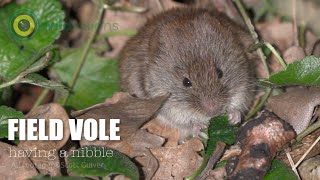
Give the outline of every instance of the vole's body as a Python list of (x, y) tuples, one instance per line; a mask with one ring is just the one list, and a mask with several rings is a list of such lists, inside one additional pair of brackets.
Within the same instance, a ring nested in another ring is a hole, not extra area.
[(162, 94), (172, 93), (168, 100), (162, 107), (156, 117), (168, 125), (179, 129), (183, 136), (190, 134), (197, 135), (199, 129), (207, 126), (211, 117), (224, 113), (244, 112), (248, 107), (251, 101), (253, 89), (250, 82), (252, 78), (250, 71), (248, 57), (245, 51), (247, 46), (250, 42), (248, 34), (239, 26), (234, 23), (224, 15), (207, 11), (202, 9), (173, 9), (156, 16), (147, 22), (140, 30), (137, 35), (130, 39), (122, 51), (120, 64), (121, 84), (123, 90), (142, 98), (158, 96)]

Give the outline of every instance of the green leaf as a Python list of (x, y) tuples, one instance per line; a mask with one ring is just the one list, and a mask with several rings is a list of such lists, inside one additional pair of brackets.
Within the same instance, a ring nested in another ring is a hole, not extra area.
[(298, 179), (294, 172), (288, 167), (285, 164), (278, 160), (273, 160), (272, 163), (271, 168), (268, 172), (264, 178), (264, 180), (298, 180)]
[(211, 118), (210, 124), (208, 128), (208, 134), (209, 138), (207, 142), (207, 146), (206, 147), (202, 165), (200, 167), (194, 174), (187, 178), (188, 179), (193, 179), (196, 177), (203, 171), (207, 164), (209, 159), (212, 155), (216, 147), (217, 142), (223, 142), (229, 145), (231, 145), (235, 143), (235, 128), (229, 124), (228, 117), (226, 116), (219, 116), (212, 119)]
[(65, 91), (66, 89), (66, 87), (62, 84), (58, 82), (52, 81), (51, 81), (40, 75), (35, 73), (34, 73), (26, 76), (21, 82), (22, 83), (26, 83), (35, 85), (40, 86), (45, 88), (54, 90)]
[(15, 109), (5, 106), (0, 106), (0, 138), (7, 138), (8, 136), (8, 119), (19, 119), (24, 118), (24, 117), (23, 113), (15, 110)]
[[(64, 13), (60, 1), (56, 0), (47, 1), (39, 0), (33, 0), (19, 5), (12, 3), (2, 8), (1, 7), (0, 16), (0, 57), (1, 61), (0, 72), (0, 79), (11, 80), (31, 65), (36, 61), (35, 57), (39, 56), (38, 54), (41, 50), (54, 42), (59, 36), (64, 24)], [(12, 24), (13, 24), (14, 20), (18, 20), (22, 14), (26, 15), (32, 19), (35, 23), (35, 27), (32, 34), (24, 38), (16, 34)]]
[(210, 122), (210, 124), (208, 130), (208, 134), (209, 138), (206, 150), (205, 157), (206, 158), (210, 158), (215, 148), (217, 142), (220, 141), (225, 143), (229, 145), (231, 145), (235, 143), (235, 128), (229, 124), (228, 117), (226, 116), (220, 116), (213, 118)]
[[(104, 147), (96, 146), (86, 146), (74, 151), (68, 158), (68, 164), (69, 170), (77, 175), (86, 176), (99, 176), (103, 177), (115, 174), (121, 174), (126, 176), (134, 180), (139, 179), (139, 172), (137, 166), (125, 155), (115, 150)], [(94, 156), (92, 155), (97, 154)]]
[[(102, 102), (107, 98), (112, 96), (113, 93), (119, 90), (118, 70), (117, 65), (117, 61), (112, 59), (108, 59), (97, 56), (93, 50), (89, 50), (87, 58), (82, 68), (74, 88), (70, 95), (65, 105), (70, 106), (76, 109), (82, 109), (89, 106)], [(70, 50), (65, 50), (68, 52), (62, 52), (63, 59), (52, 67), (52, 70), (59, 76), (60, 80), (66, 84), (69, 84), (78, 64), (81, 56), (82, 48), (74, 49), (71, 53)]]
[(259, 83), (264, 86), (284, 86), (293, 85), (314, 86), (319, 86), (320, 84), (320, 58), (318, 57), (312, 56), (308, 56), (303, 59), (303, 60), (292, 63), (287, 66), (286, 70), (282, 71), (270, 76), (269, 79), (263, 80), (262, 79)]

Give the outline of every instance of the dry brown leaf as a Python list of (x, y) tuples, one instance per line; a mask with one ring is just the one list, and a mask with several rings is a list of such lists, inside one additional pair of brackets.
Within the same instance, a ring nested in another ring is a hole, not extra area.
[[(136, 30), (142, 26), (146, 21), (146, 17), (144, 14), (138, 13), (127, 12), (115, 11), (107, 10), (102, 20), (102, 22), (106, 28), (100, 28), (100, 32), (99, 33), (101, 34), (113, 31), (119, 31)], [(118, 55), (125, 44), (130, 37), (126, 36), (114, 36), (108, 38), (108, 41), (112, 49), (112, 51), (111, 52), (107, 52), (105, 55), (109, 57), (114, 57), (118, 56)], [(118, 28), (116, 29), (112, 29), (108, 28), (111, 26), (111, 28)]]
[(272, 5), (272, 9), (276, 11), (276, 14), (282, 17), (288, 17), (292, 18), (293, 14), (293, 7), (292, 2), (296, 2), (296, 10), (295, 12), (297, 24), (299, 26), (303, 26), (307, 25), (307, 27), (312, 29), (319, 34), (319, 20), (318, 22), (320, 4), (318, 2), (320, 1), (314, 0), (294, 0), (296, 1), (289, 0), (281, 0), (283, 1), (275, 0), (269, 0), (268, 3), (266, 1), (256, 0), (243, 0), (243, 2), (246, 6), (247, 8), (252, 9), (253, 9), (254, 12), (258, 13), (263, 11), (267, 6)]
[(290, 47), (284, 51), (283, 56), (283, 57), (287, 64), (293, 63), (293, 62), (301, 60), (306, 56), (305, 52), (304, 52), (303, 48), (296, 46), (292, 46)]
[[(302, 24), (306, 24), (309, 25), (307, 26), (312, 28), (319, 33), (319, 20), (318, 18), (320, 14), (319, 11), (320, 6), (317, 0), (295, 0), (296, 4), (296, 15), (297, 23), (298, 25)], [(293, 1), (291, 0), (281, 0), (283, 1), (275, 0), (271, 0), (272, 7), (276, 7), (278, 13), (282, 16), (287, 16), (292, 17), (292, 5)]]
[(224, 167), (221, 167), (217, 168), (213, 170), (211, 170), (209, 176), (205, 179), (208, 180), (221, 180), (225, 179), (226, 175), (226, 171)]
[[(143, 124), (147, 122), (160, 107), (165, 100), (169, 97), (167, 95), (150, 99), (141, 99), (130, 96), (126, 93), (117, 93), (111, 98), (106, 100), (106, 103), (101, 104), (88, 109), (72, 113), (72, 114), (77, 116), (77, 118), (85, 119), (90, 118), (98, 119), (102, 118), (108, 120), (111, 118), (119, 118), (121, 122), (119, 126), (120, 128), (119, 134), (122, 140), (118, 141), (88, 141), (84, 140), (80, 141), (81, 146), (90, 145), (106, 146), (119, 151), (135, 159), (141, 165), (146, 179), (151, 179), (159, 166), (157, 161), (148, 149), (161, 147), (164, 143), (165, 139), (159, 136), (150, 133), (145, 130), (139, 129)], [(107, 134), (109, 131), (107, 128)]]
[[(126, 140), (134, 134), (144, 124), (155, 114), (162, 104), (170, 96), (168, 95), (147, 99), (142, 99), (131, 96), (127, 93), (120, 92), (115, 94), (110, 98), (105, 101), (105, 103), (98, 104), (83, 110), (77, 111), (70, 114), (78, 119), (86, 119), (90, 118), (97, 119), (106, 119), (107, 122), (112, 118), (119, 118), (121, 122), (120, 127), (121, 131), (119, 132), (122, 139)], [(109, 132), (108, 128), (106, 131)]]
[(110, 104), (114, 104), (121, 100), (122, 99), (127, 98), (125, 97), (129, 96), (129, 93), (121, 92), (117, 92), (119, 93), (115, 93), (111, 98), (107, 98), (105, 101), (105, 103)]
[[(312, 32), (308, 30), (307, 30), (305, 34), (306, 34), (305, 37), (305, 48), (304, 48), (307, 55), (311, 55), (312, 54), (316, 52), (313, 52), (314, 48), (316, 45), (316, 44), (319, 40), (319, 38)], [(315, 53), (314, 55), (316, 55)]]
[(135, 160), (141, 164), (144, 173), (145, 179), (150, 179), (152, 178), (159, 167), (159, 164), (157, 160), (152, 154), (149, 149), (152, 148), (156, 148), (161, 147), (165, 141), (165, 139), (155, 135), (153, 135), (143, 130), (141, 130), (136, 133), (134, 137), (131, 138), (129, 142), (132, 142), (133, 150), (132, 154), (131, 152), (131, 157), (135, 157)]
[[(92, 118), (97, 120), (100, 119), (105, 119), (108, 123), (112, 119), (120, 119), (121, 122), (119, 126), (121, 130), (118, 132), (122, 139), (126, 139), (136, 132), (139, 128), (148, 121), (166, 100), (170, 95), (166, 95), (157, 97), (150, 99), (141, 99), (130, 96), (126, 94), (126, 95), (121, 98), (118, 102), (114, 104), (106, 103), (99, 104), (99, 106), (93, 106), (93, 108), (88, 108), (85, 110), (78, 111), (70, 114), (78, 119), (85, 119)], [(106, 129), (106, 134), (109, 134), (109, 128)]]
[(0, 142), (0, 179), (13, 180), (22, 180), (34, 177), (35, 176), (39, 174), (33, 164), (28, 157), (17, 156), (24, 150), (21, 148), (4, 143)]
[(89, 145), (106, 146), (121, 152), (136, 160), (140, 164), (144, 174), (145, 179), (151, 179), (155, 173), (159, 166), (157, 159), (152, 155), (149, 149), (152, 148), (156, 148), (160, 147), (165, 143), (165, 139), (159, 136), (149, 133), (145, 130), (138, 130), (129, 137), (123, 138), (119, 141), (88, 141), (84, 140), (80, 141), (80, 145), (83, 146)]
[[(280, 51), (280, 54), (283, 54), (285, 60), (289, 63), (293, 62), (293, 60), (299, 60), (303, 58), (305, 54), (310, 55), (315, 44), (318, 39), (310, 30), (307, 30), (305, 34), (305, 48), (303, 49), (297, 47), (291, 48), (294, 43), (294, 39), (293, 28), (292, 23), (288, 22), (281, 22), (279, 18), (273, 18), (272, 20), (256, 24), (256, 27), (261, 37), (261, 39), (274, 45), (276, 49)], [(272, 72), (278, 72), (283, 70), (283, 68), (274, 55), (272, 54), (269, 60), (269, 67)], [(258, 66), (258, 70), (260, 77), (267, 77), (263, 70), (264, 66), (260, 63)]]
[(272, 73), (270, 74), (274, 73), (279, 72), (284, 70), (283, 66), (280, 64), (276, 57), (272, 54), (271, 54), (270, 58), (268, 60), (268, 65)]
[[(258, 23), (256, 25), (257, 30), (261, 37), (261, 39), (274, 45), (276, 49), (280, 51), (281, 54), (288, 48), (292, 46), (293, 44), (293, 35), (292, 24), (288, 22), (280, 22), (280, 18), (274, 18), (271, 20), (266, 22)], [(268, 60), (268, 65), (272, 73), (273, 72), (278, 72), (282, 70), (283, 70), (283, 68), (274, 55), (272, 54), (270, 58)], [(267, 78), (267, 76), (265, 72), (263, 64), (260, 61), (257, 67), (257, 72), (259, 73), (259, 77), (266, 78)]]
[(270, 97), (268, 100), (267, 107), (269, 110), (273, 112), (282, 119), (286, 121), (293, 126), (297, 134), (298, 134), (307, 128), (312, 118), (315, 107), (320, 104), (320, 88), (312, 88), (310, 89), (304, 88), (302, 89), (295, 89), (289, 92), (284, 93), (280, 95)]
[[(122, 175), (118, 175), (113, 179), (116, 180), (130, 180), (130, 178), (125, 177), (127, 176)], [(110, 178), (107, 180), (111, 180), (113, 178)]]
[(59, 39), (60, 43), (65, 45), (66, 46), (79, 47), (87, 40), (88, 36), (88, 32), (90, 32), (89, 26), (92, 26), (92, 22), (94, 22), (94, 18), (96, 17), (95, 13), (94, 4), (92, 1), (85, 0), (81, 1), (77, 0), (63, 0), (67, 10), (66, 11), (66, 30), (64, 31)]
[(172, 147), (163, 147), (151, 149), (152, 154), (158, 159), (160, 166), (153, 179), (157, 180), (158, 179), (182, 179), (190, 175), (199, 168), (202, 162), (202, 157), (197, 153), (203, 149), (203, 143), (198, 139), (194, 138), (185, 142), (184, 144)]
[(293, 38), (294, 40), (293, 33), (292, 24), (288, 22), (281, 22), (279, 18), (275, 18), (269, 21), (256, 24), (256, 27), (263, 40), (264, 40), (273, 44), (281, 51), (279, 52), (284, 52), (287, 48), (293, 45)]
[[(52, 176), (56, 176), (61, 175), (60, 168), (60, 164), (58, 151), (68, 140), (70, 135), (69, 126), (68, 120), (69, 118), (63, 107), (59, 104), (51, 103), (52, 104), (43, 105), (38, 107), (25, 116), (28, 119), (46, 119), (46, 126), (45, 131), (47, 136), (49, 133), (49, 119), (61, 119), (63, 122), (63, 139), (58, 141), (39, 141), (41, 140), (33, 141), (19, 141), (18, 147), (26, 151), (35, 151), (44, 153), (45, 151), (47, 154), (45, 157), (44, 155), (40, 156), (32, 155), (30, 158), (37, 168), (42, 174), (48, 174)], [(39, 131), (34, 134), (38, 135)], [(50, 157), (48, 156), (50, 152)]]
[(130, 96), (129, 93), (119, 92), (117, 93), (115, 93), (111, 98), (107, 98), (103, 103), (96, 104), (92, 106), (82, 110), (74, 111), (71, 112), (71, 116), (75, 117), (85, 114), (85, 113), (98, 108), (101, 107), (105, 107), (111, 104), (116, 104), (119, 100), (127, 98), (127, 96)]
[[(85, 43), (87, 41), (90, 31), (94, 30), (93, 29), (89, 29), (88, 31), (87, 27), (92, 25), (92, 24), (95, 20), (96, 16), (95, 12), (97, 12), (94, 4), (92, 1), (78, 1), (74, 0), (73, 3), (73, 8), (77, 14), (77, 17), (79, 21), (79, 24), (80, 28), (72, 28), (72, 30), (70, 33), (70, 35), (80, 35), (79, 37), (72, 39), (73, 41), (73, 46), (75, 47), (79, 47)], [(80, 29), (80, 33), (79, 31)]]
[[(38, 97), (39, 97), (43, 90), (41, 87), (37, 86), (21, 85), (20, 87), (19, 85), (17, 91), (21, 94), (19, 99), (15, 105), (15, 108), (20, 111), (25, 112), (25, 113), (30, 111), (33, 105), (36, 101)], [(49, 103), (53, 96), (53, 94), (51, 91), (42, 102), (43, 103)]]
[(0, 7), (1, 7), (11, 2), (13, 0), (0, 0)]
[(178, 145), (178, 143), (180, 135), (178, 130), (170, 127), (160, 122), (156, 119), (154, 119), (152, 120), (143, 126), (143, 128), (145, 128), (150, 132), (154, 134), (158, 135), (166, 139), (166, 141), (164, 145), (166, 147), (174, 146)]

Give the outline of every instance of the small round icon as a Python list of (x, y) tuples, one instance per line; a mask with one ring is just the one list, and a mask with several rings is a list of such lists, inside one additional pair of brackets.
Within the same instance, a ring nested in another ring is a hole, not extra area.
[(28, 39), (30, 38), (36, 33), (38, 22), (35, 15), (28, 11), (19, 11), (13, 15), (9, 23), (9, 26), (11, 31), (14, 36), (19, 38), (22, 39)]

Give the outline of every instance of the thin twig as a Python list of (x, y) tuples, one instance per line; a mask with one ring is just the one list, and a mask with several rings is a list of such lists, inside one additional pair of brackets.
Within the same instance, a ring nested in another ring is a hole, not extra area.
[(77, 117), (89, 111), (90, 110), (95, 109), (99, 107), (106, 106), (109, 104), (105, 102), (101, 103), (99, 103), (84, 109), (76, 111), (72, 111), (70, 114), (71, 117)]
[(279, 52), (273, 47), (273, 45), (268, 42), (258, 42), (258, 43), (251, 45), (248, 49), (249, 52), (256, 50), (262, 47), (267, 47), (272, 53), (276, 58), (277, 61), (281, 64), (284, 69), (286, 69), (287, 65), (285, 61), (281, 56)]
[(299, 32), (299, 45), (300, 47), (305, 48), (305, 36), (306, 24), (303, 20), (300, 24), (298, 34)]
[[(258, 44), (259, 42), (258, 35), (255, 30), (255, 28), (252, 23), (251, 20), (247, 14), (245, 9), (243, 5), (240, 0), (234, 0), (235, 3), (248, 28), (250, 33), (254, 40), (255, 44)], [(246, 118), (247, 119), (248, 119), (255, 115), (263, 106), (265, 102), (271, 93), (272, 89), (268, 88), (265, 92), (265, 95), (258, 105), (253, 111), (253, 112), (249, 114)], [(259, 48), (258, 47), (257, 52), (263, 64), (268, 77), (270, 76), (270, 72), (267, 64), (265, 55), (263, 53), (261, 48)]]
[[(70, 82), (68, 84), (70, 87), (70, 91), (72, 91), (75, 85), (81, 70), (87, 58), (88, 53), (91, 45), (94, 39), (99, 26), (94, 26), (94, 28), (90, 35), (85, 45), (84, 46), (83, 51), (80, 58), (80, 62), (77, 66), (75, 71), (72, 77)], [(103, 2), (102, 0), (95, 0), (96, 7), (98, 8), (96, 21), (95, 22), (94, 24), (99, 24), (101, 20), (104, 9)], [(63, 98), (61, 102), (62, 105), (64, 105), (67, 101), (70, 94), (69, 91), (68, 92)]]
[(269, 42), (266, 42), (264, 43), (268, 49), (270, 49), (274, 56), (275, 54), (276, 58), (282, 66), (285, 70), (287, 66), (287, 65), (283, 58), (281, 56), (276, 50)]
[(295, 167), (293, 160), (289, 151), (287, 151), (285, 152), (290, 164), (292, 169), (299, 179), (300, 179), (300, 176), (296, 168)]
[(247, 116), (246, 115), (245, 120), (248, 120), (253, 117), (256, 113), (260, 111), (264, 105), (270, 95), (272, 91), (272, 89), (271, 88), (267, 88), (265, 91), (265, 93), (258, 104), (253, 110), (249, 112)]
[(47, 96), (49, 92), (49, 89), (43, 89), (40, 95), (37, 99), (32, 108), (30, 111), (33, 111), (37, 106), (38, 108), (39, 104), (40, 106), (43, 101)]
[(293, 24), (291, 25), (293, 25), (292, 29), (293, 27), (293, 32), (294, 46), (299, 46), (298, 30), (297, 22), (296, 11), (296, 0), (292, 0), (292, 12)]
[(208, 161), (207, 165), (199, 175), (199, 176), (194, 179), (197, 180), (205, 180), (209, 174), (210, 171), (219, 160), (223, 154), (223, 153), (225, 149), (226, 144), (222, 142), (217, 142), (215, 151), (214, 152)]
[(288, 159), (293, 171), (295, 172), (299, 179), (300, 179), (299, 173), (298, 173), (297, 169), (298, 167), (302, 162), (305, 158), (315, 146), (320, 140), (320, 135), (314, 142), (303, 155), (298, 161), (297, 163), (294, 163), (291, 156), (289, 152), (286, 151), (286, 154)]
[(286, 151), (285, 152), (289, 162), (292, 168), (293, 166), (294, 168), (294, 163), (290, 153), (290, 149), (288, 148), (284, 150)]
[[(244, 7), (240, 0), (234, 0), (235, 3), (248, 28), (250, 33), (254, 40), (254, 43), (259, 43), (258, 34), (257, 34), (249, 16), (248, 16)], [(270, 72), (266, 61), (266, 58), (261, 49), (260, 47), (258, 50), (257, 48), (257, 52), (263, 64), (267, 74), (267, 78), (268, 77), (270, 76)]]

